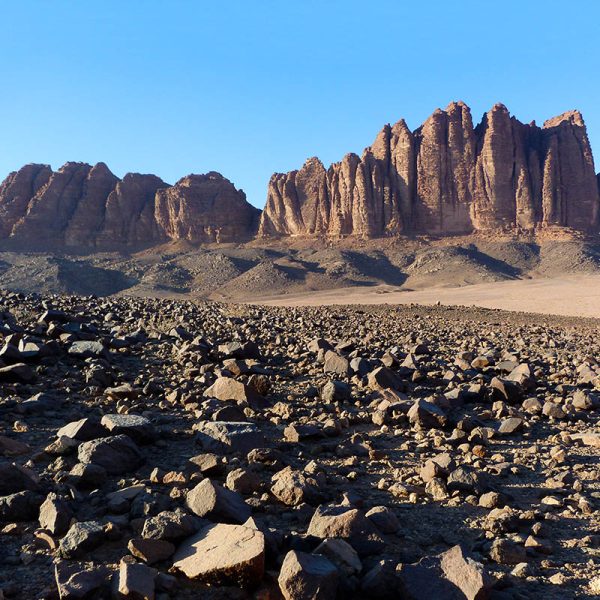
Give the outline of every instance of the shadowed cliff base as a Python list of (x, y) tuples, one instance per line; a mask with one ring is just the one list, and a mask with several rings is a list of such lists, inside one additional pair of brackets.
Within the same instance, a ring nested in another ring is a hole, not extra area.
[[(540, 288), (522, 288), (525, 294), (528, 289), (552, 291), (542, 282), (574, 276), (600, 276), (600, 244), (582, 239), (530, 239), (526, 241), (485, 236), (467, 236), (440, 239), (364, 240), (358, 245), (347, 239), (340, 245), (302, 245), (296, 239), (296, 246), (218, 245), (195, 247), (189, 243), (172, 243), (130, 254), (112, 253), (90, 253), (78, 256), (41, 253), (0, 252), (0, 288), (22, 292), (65, 293), (206, 299), (234, 302), (269, 302), (283, 304), (312, 304), (362, 302), (368, 303), (422, 301), (409, 295), (416, 291), (429, 292), (422, 300), (466, 303), (468, 292), (451, 293), (450, 288), (476, 291), (477, 286), (486, 286), (486, 295), (497, 293), (498, 302), (483, 306), (509, 308), (501, 298), (507, 291), (521, 288), (493, 285), (501, 282), (540, 281)], [(572, 303), (565, 292), (564, 305), (570, 310)], [(574, 314), (557, 309), (541, 311)]]

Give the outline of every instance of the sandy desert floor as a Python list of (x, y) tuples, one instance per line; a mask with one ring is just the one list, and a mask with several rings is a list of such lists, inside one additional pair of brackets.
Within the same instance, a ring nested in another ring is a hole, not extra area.
[(384, 286), (357, 287), (293, 294), (284, 296), (255, 298), (252, 303), (277, 306), (304, 306), (358, 304), (419, 304), (430, 305), (434, 304), (471, 306), (537, 313), (600, 318), (600, 276), (587, 275), (569, 277), (506, 281), (472, 285), (460, 287), (441, 287), (422, 290), (402, 290), (393, 286)]

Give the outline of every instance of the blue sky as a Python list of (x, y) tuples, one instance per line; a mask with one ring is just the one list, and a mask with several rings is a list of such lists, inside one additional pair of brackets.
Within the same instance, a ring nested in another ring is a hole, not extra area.
[(251, 203), (263, 208), (270, 173), (298, 168), (307, 157), (317, 155), (327, 164), (370, 144), (383, 124), (403, 118), (415, 129), (436, 108), (462, 98), (472, 109), (475, 122), (498, 100), (523, 121), (541, 121), (574, 107), (583, 111), (593, 148), (600, 154), (600, 78), (598, 74), (600, 4), (594, 1), (453, 1), (229, 0), (105, 0), (99, 1), (21, 0), (0, 2), (0, 178), (28, 162), (50, 163), (55, 169), (68, 160), (106, 163), (119, 177), (128, 171), (153, 172), (170, 183), (191, 172), (220, 171), (246, 192)]

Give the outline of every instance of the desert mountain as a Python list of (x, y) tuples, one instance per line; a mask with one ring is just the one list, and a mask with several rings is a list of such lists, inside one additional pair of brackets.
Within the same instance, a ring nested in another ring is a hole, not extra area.
[(299, 171), (273, 175), (269, 183), (266, 206), (262, 213), (247, 202), (245, 194), (217, 172), (187, 176), (170, 186), (154, 175), (128, 174), (120, 180), (103, 164), (67, 163), (56, 172), (47, 165), (30, 164), (9, 175), (0, 186), (0, 249), (49, 251), (77, 249), (112, 250), (157, 245), (177, 239), (198, 243), (245, 242), (257, 235), (259, 239), (310, 236), (333, 238), (349, 235), (365, 238), (418, 234), (453, 235), (484, 231), (534, 231), (551, 225), (584, 232), (598, 231), (600, 199), (592, 154), (581, 113), (572, 110), (547, 121), (541, 126), (520, 123), (501, 103), (494, 106), (477, 126), (473, 125), (470, 109), (461, 101), (433, 113), (421, 127), (411, 132), (404, 121), (385, 126), (361, 156), (349, 154), (326, 169), (318, 158), (310, 158)]
[(524, 124), (511, 116), (504, 105), (496, 104), (477, 126), (473, 126), (470, 109), (461, 101), (433, 113), (421, 127), (411, 132), (402, 119), (393, 126), (386, 125), (362, 155), (349, 154), (326, 169), (318, 158), (310, 158), (300, 170), (272, 176), (259, 230), (259, 236), (320, 235), (330, 236), (351, 235), (370, 237), (404, 234), (461, 234), (476, 231), (534, 229), (540, 226), (555, 225), (582, 231), (596, 230), (598, 223), (599, 194), (593, 159), (583, 119), (579, 112), (571, 111), (549, 120), (540, 127), (534, 123)]
[(47, 165), (30, 164), (9, 175), (0, 186), (0, 243), (9, 248), (46, 250), (69, 248), (117, 249), (123, 247), (156, 244), (175, 239), (201, 243), (243, 241), (254, 235), (259, 212), (247, 202), (245, 194), (219, 173), (211, 172), (204, 175), (188, 175), (171, 186), (154, 175), (128, 174), (119, 180), (102, 162), (92, 167), (88, 164), (69, 162), (55, 172)]

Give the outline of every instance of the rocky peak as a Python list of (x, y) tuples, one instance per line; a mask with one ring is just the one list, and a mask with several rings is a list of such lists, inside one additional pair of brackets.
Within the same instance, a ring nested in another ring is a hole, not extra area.
[(7, 177), (0, 187), (0, 246), (11, 249), (48, 250), (64, 248), (81, 249), (117, 249), (129, 246), (143, 246), (181, 238), (193, 241), (231, 241), (248, 238), (255, 231), (259, 211), (247, 203), (244, 194), (219, 173), (211, 172), (204, 175), (188, 175), (171, 187), (156, 176), (129, 173), (122, 179), (117, 178), (103, 162), (94, 165), (78, 162), (67, 162), (55, 172), (47, 165), (28, 165)]
[(390, 143), (392, 135), (392, 129), (390, 124), (386, 124), (379, 133), (371, 146), (364, 151), (363, 156), (364, 158), (364, 153), (371, 152), (376, 159), (383, 160), (388, 160), (390, 153)]
[(49, 165), (37, 164), (27, 164), (18, 171), (11, 173), (0, 185), (0, 219), (0, 237), (7, 237), (11, 232), (15, 224), (23, 215), (26, 211), (30, 200), (48, 181), (52, 175), (52, 171)]
[[(458, 234), (481, 230), (520, 229), (531, 230), (548, 225), (565, 226), (585, 231), (598, 229), (600, 199), (592, 155), (583, 119), (579, 111), (570, 111), (545, 122), (541, 129), (534, 122), (524, 124), (511, 116), (505, 104), (495, 104), (474, 128), (469, 107), (460, 100), (436, 111), (412, 133), (402, 119), (393, 126), (385, 125), (361, 157), (351, 154), (329, 167), (325, 185), (307, 186), (305, 180), (300, 187), (296, 183), (298, 171), (273, 176), (269, 184), (266, 206), (261, 218), (260, 235), (352, 235), (372, 237), (402, 233)], [(315, 206), (321, 207), (319, 226), (306, 226), (301, 217), (308, 206), (310, 214), (315, 214)], [(310, 170), (313, 182), (322, 181), (321, 169)]]
[(585, 123), (582, 114), (577, 110), (572, 110), (563, 113), (555, 117), (549, 119), (544, 122), (543, 128), (546, 129), (558, 126), (562, 124), (568, 124), (574, 126), (581, 127), (585, 127)]
[(326, 224), (329, 220), (329, 198), (327, 194), (327, 173), (323, 164), (318, 158), (313, 157), (306, 160), (301, 169), (285, 174), (277, 173), (272, 176), (270, 181), (267, 202), (270, 218), (260, 220), (259, 236), (277, 235), (282, 225), (286, 235), (308, 234), (322, 234), (326, 232)]
[(232, 242), (247, 239), (252, 233), (260, 211), (251, 206), (246, 200), (244, 192), (236, 189), (230, 181), (218, 173), (211, 172), (204, 175), (189, 175), (181, 179), (173, 186), (157, 190), (156, 197), (155, 216), (158, 227), (168, 239), (183, 239), (193, 242)]

